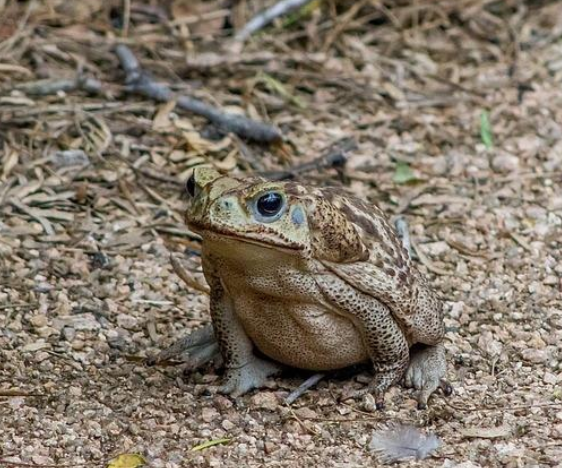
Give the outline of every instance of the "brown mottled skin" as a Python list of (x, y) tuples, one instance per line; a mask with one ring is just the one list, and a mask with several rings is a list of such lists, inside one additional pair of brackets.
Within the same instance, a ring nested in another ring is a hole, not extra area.
[[(447, 388), (443, 380), (446, 364), (442, 342), (444, 332), (441, 303), (411, 262), (409, 255), (379, 208), (346, 195), (333, 188), (312, 188), (292, 182), (272, 182), (256, 178), (240, 178), (225, 176), (208, 167), (197, 167), (188, 185), (192, 195), (186, 214), (188, 227), (202, 236), (203, 271), (211, 289), (210, 305), (213, 329), (226, 369), (225, 381), (220, 390), (225, 393), (239, 395), (263, 384), (267, 377), (278, 372), (282, 365), (318, 371), (333, 370), (368, 361), (372, 363), (375, 375), (371, 388), (378, 406), (383, 407), (384, 394), (388, 387), (404, 377), (406, 385), (419, 389), (418, 403), (422, 408), (431, 394), (440, 386)], [(280, 195), (282, 207), (274, 215), (261, 213), (258, 200), (271, 193)], [(188, 338), (181, 347), (184, 351), (194, 344)]]

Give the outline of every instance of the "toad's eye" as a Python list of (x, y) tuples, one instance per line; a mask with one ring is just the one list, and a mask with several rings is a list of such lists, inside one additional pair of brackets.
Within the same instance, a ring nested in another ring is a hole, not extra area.
[(194, 197), (195, 195), (195, 175), (193, 172), (192, 174), (189, 178), (186, 183), (186, 190), (191, 197)]
[(269, 192), (262, 195), (257, 199), (256, 203), (256, 207), (257, 211), (262, 217), (266, 218), (270, 218), (277, 217), (285, 206), (285, 199), (280, 193), (276, 192)]

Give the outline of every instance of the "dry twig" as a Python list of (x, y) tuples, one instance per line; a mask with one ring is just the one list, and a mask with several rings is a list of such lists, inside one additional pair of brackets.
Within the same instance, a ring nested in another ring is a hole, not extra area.
[(394, 224), (397, 232), (401, 240), (403, 246), (407, 251), (410, 257), (412, 257), (412, 249), (410, 236), (409, 229), (407, 221), (403, 216), (400, 216), (395, 219)]
[(282, 180), (291, 179), (308, 172), (316, 170), (318, 171), (329, 168), (341, 168), (346, 164), (347, 160), (346, 153), (357, 148), (356, 142), (350, 138), (346, 138), (333, 145), (327, 153), (317, 158), (310, 162), (298, 165), (283, 171), (266, 171), (258, 174), (270, 180)]
[(200, 100), (187, 96), (177, 96), (166, 86), (155, 82), (147, 73), (143, 71), (138, 61), (130, 48), (120, 43), (115, 50), (122, 67), (126, 74), (126, 83), (130, 91), (160, 102), (168, 102), (176, 99), (178, 107), (185, 110), (204, 117), (225, 131), (234, 133), (243, 138), (251, 139), (263, 143), (274, 143), (280, 141), (282, 136), (278, 129), (262, 122), (258, 122), (237, 114), (226, 113)]
[(82, 90), (94, 94), (99, 93), (102, 89), (102, 85), (100, 81), (94, 78), (83, 75), (79, 73), (75, 79), (61, 79), (53, 80), (49, 79), (22, 83), (15, 87), (16, 89), (30, 95), (41, 96), (55, 94), (59, 92), (68, 92), (76, 90)]
[(249, 37), (256, 32), (260, 30), (277, 18), (287, 14), (311, 2), (313, 0), (281, 0), (269, 8), (261, 12), (249, 21), (235, 36), (235, 40), (241, 42), (245, 41)]
[(285, 400), (285, 404), (290, 405), (306, 392), (310, 388), (314, 386), (321, 380), (325, 377), (326, 373), (316, 373), (307, 379), (298, 387), (289, 394)]

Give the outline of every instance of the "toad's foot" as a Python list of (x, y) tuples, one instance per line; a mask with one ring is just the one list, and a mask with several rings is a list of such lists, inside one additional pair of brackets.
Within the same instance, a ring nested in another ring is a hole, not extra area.
[(384, 401), (386, 392), (391, 386), (400, 381), (400, 380), (404, 374), (405, 365), (407, 364), (407, 360), (402, 366), (393, 366), (393, 368), (381, 369), (377, 370), (375, 365), (375, 375), (373, 380), (369, 386), (369, 390), (373, 393), (375, 400), (376, 410), (382, 410), (386, 407)]
[(278, 374), (283, 370), (282, 366), (271, 361), (267, 361), (253, 356), (243, 367), (228, 369), (225, 376), (225, 383), (218, 389), (219, 393), (228, 394), (234, 397), (238, 397), (252, 389), (263, 387), (268, 377)]
[(190, 334), (177, 341), (169, 347), (163, 350), (156, 356), (147, 360), (147, 365), (153, 365), (172, 360), (180, 361), (186, 365), (185, 370), (190, 371), (200, 368), (213, 360), (219, 368), (222, 360), (214, 333), (212, 325), (209, 324), (199, 329), (195, 330)]
[(417, 400), (419, 409), (426, 408), (429, 397), (434, 393), (437, 388), (441, 388), (446, 396), (452, 394), (452, 387), (444, 378), (446, 371), (445, 351), (442, 343), (434, 346), (425, 346), (418, 348), (414, 348), (410, 359), (410, 363), (405, 375), (404, 382), (406, 387), (412, 387), (418, 390)]

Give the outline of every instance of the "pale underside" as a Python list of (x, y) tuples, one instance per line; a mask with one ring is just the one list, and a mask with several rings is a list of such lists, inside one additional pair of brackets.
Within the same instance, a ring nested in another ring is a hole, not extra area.
[[(294, 367), (312, 370), (330, 370), (342, 368), (367, 361), (369, 355), (360, 330), (361, 326), (356, 317), (334, 306), (325, 296), (317, 280), (330, 273), (316, 260), (307, 260), (281, 252), (276, 253), (264, 247), (262, 253), (257, 246), (229, 239), (216, 238), (212, 241), (206, 240), (204, 248), (213, 252), (215, 263), (220, 263), (220, 280), (245, 331), (256, 346), (262, 353), (278, 362)], [(248, 261), (240, 264), (238, 255), (243, 255)], [(236, 256), (228, 256), (235, 248)], [(223, 252), (223, 256), (217, 259), (217, 253)]]

